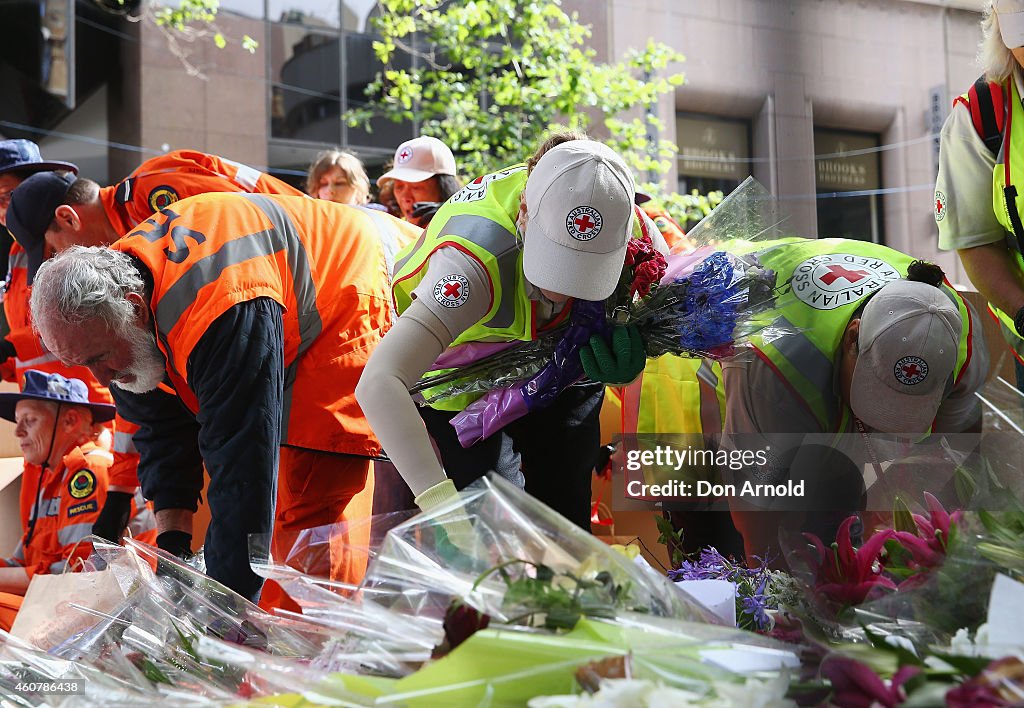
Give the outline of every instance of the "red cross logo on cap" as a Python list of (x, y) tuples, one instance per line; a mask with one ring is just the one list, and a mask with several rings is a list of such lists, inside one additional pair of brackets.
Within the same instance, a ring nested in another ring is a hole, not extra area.
[(830, 271), (819, 278), (826, 285), (830, 285), (839, 279), (844, 279), (851, 283), (854, 283), (862, 279), (871, 275), (869, 272), (862, 270), (849, 270), (840, 265), (829, 265), (826, 270)]
[(601, 230), (604, 221), (599, 211), (589, 206), (581, 206), (570, 211), (566, 219), (566, 229), (571, 237), (579, 241), (588, 241), (596, 237)]
[(928, 365), (922, 358), (915, 356), (905, 356), (898, 360), (895, 365), (894, 370), (895, 377), (900, 383), (908, 386), (912, 386), (920, 383), (925, 380), (928, 374)]
[(405, 147), (398, 153), (397, 158), (398, 162), (403, 163), (407, 162), (412, 158), (413, 152), (411, 148)]
[(461, 306), (469, 299), (470, 285), (468, 279), (460, 274), (450, 274), (440, 279), (435, 285), (433, 291), (434, 299), (442, 306), (446, 308), (456, 308)]
[(579, 232), (585, 234), (590, 229), (597, 225), (596, 224), (589, 215), (585, 214), (573, 220)]

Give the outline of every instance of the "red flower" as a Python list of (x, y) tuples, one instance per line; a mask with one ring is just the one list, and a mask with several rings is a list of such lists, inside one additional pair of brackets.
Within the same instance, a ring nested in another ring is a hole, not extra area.
[(667, 268), (667, 263), (663, 255), (657, 251), (647, 236), (628, 241), (625, 259), (624, 282), (629, 281), (629, 297), (631, 300), (636, 293), (644, 297), (649, 293), (652, 286), (661, 280)]
[(962, 511), (958, 510), (949, 515), (934, 496), (925, 491), (925, 498), (929, 508), (929, 519), (914, 513), (913, 518), (918, 531), (916, 534), (904, 531), (894, 533), (895, 537), (912, 555), (911, 563), (919, 568), (928, 569), (940, 566), (944, 563), (950, 536), (954, 529), (954, 525), (962, 518)]
[(906, 700), (906, 694), (902, 687), (908, 680), (922, 672), (919, 667), (905, 666), (899, 669), (888, 684), (872, 671), (867, 665), (842, 655), (832, 654), (821, 663), (821, 674), (831, 682), (833, 690), (830, 704), (843, 708), (870, 708), (874, 706), (893, 708)]
[(1010, 656), (992, 662), (978, 675), (963, 684), (952, 689), (946, 693), (946, 705), (950, 708), (1000, 708), (1020, 705), (1019, 683), (1021, 671), (1024, 665), (1019, 658)]
[(819, 538), (811, 534), (803, 534), (815, 547), (818, 557), (808, 554), (808, 560), (815, 573), (815, 590), (826, 598), (842, 605), (856, 605), (862, 603), (873, 590), (881, 588), (896, 589), (895, 584), (888, 578), (882, 575), (879, 560), (885, 542), (892, 537), (893, 531), (889, 530), (876, 533), (858, 550), (854, 550), (850, 537), (850, 527), (856, 518), (852, 516), (843, 521), (838, 531), (836, 542), (827, 550)]

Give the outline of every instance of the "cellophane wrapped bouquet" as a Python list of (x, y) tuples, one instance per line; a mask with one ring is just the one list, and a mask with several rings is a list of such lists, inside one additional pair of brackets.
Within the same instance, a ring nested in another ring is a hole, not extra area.
[(469, 447), (531, 411), (546, 407), (567, 387), (585, 380), (579, 351), (595, 335), (607, 337), (615, 325), (636, 325), (649, 358), (670, 355), (721, 360), (737, 356), (747, 348), (753, 335), (763, 335), (774, 326), (771, 318), (758, 317), (773, 306), (777, 287), (775, 272), (762, 266), (746, 244), (774, 236), (777, 220), (774, 199), (760, 184), (749, 178), (688, 235), (698, 246), (690, 251), (666, 256), (659, 252), (649, 235), (629, 241), (620, 280), (613, 294), (603, 302), (573, 300), (567, 322), (528, 342), (462, 345), (449, 349), (412, 391), (429, 404), (468, 394), (478, 397), (451, 420), (463, 445)]

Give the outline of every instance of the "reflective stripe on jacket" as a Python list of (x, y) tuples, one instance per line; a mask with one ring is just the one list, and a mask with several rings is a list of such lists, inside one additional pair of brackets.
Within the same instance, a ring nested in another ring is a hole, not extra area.
[(367, 210), (309, 198), (209, 193), (180, 201), (156, 214), (112, 246), (139, 259), (154, 277), (150, 306), (156, 324), (158, 343), (167, 360), (167, 371), (182, 402), (196, 415), (199, 403), (189, 384), (188, 362), (191, 352), (213, 322), (235, 304), (260, 298), (270, 298), (282, 307), (284, 328), (285, 398), (281, 442), (309, 449), (360, 455), (377, 455), (381, 449), (355, 400), (354, 387), (374, 346), (391, 326), (392, 310), (384, 242), (419, 233), (416, 227), (385, 215), (368, 215)]

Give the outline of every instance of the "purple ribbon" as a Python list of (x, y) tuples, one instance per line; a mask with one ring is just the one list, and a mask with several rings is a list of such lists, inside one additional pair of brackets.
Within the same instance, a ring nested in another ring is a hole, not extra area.
[(450, 424), (455, 428), (462, 446), (466, 448), (488, 437), (529, 412), (547, 407), (568, 387), (583, 378), (583, 371), (578, 350), (595, 334), (607, 335), (611, 328), (605, 317), (605, 306), (603, 302), (575, 301), (570, 316), (570, 324), (556, 346), (551, 359), (540, 372), (524, 383), (491, 391), (472, 403), (451, 419)]

